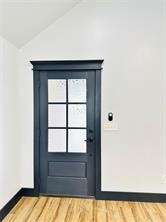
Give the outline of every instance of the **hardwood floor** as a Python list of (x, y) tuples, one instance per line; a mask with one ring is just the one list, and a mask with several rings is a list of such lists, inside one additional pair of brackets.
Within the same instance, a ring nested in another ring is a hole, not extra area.
[(69, 198), (47, 197), (23, 197), (12, 210), (2, 222), (166, 222), (166, 204), (152, 203), (129, 202), (113, 201), (97, 201), (93, 199)]

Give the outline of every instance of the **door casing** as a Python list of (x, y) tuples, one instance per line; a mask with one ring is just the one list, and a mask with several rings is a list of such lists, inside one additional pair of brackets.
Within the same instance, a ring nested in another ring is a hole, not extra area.
[(97, 199), (101, 192), (101, 76), (102, 64), (104, 60), (68, 60), (64, 61), (30, 61), (33, 66), (33, 80), (34, 86), (33, 84), (34, 94), (34, 191), (34, 195), (40, 195), (40, 117), (39, 119), (40, 107), (39, 101), (40, 93), (40, 71), (48, 71), (50, 70), (55, 71), (62, 70), (71, 71), (75, 70), (84, 71), (91, 70), (95, 71), (95, 84), (94, 82), (95, 88), (95, 130), (94, 134), (95, 140), (95, 186), (94, 188), (95, 192), (95, 196)]

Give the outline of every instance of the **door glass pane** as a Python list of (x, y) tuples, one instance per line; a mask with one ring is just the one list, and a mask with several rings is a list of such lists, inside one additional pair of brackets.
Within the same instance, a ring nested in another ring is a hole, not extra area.
[(69, 132), (68, 139), (68, 152), (73, 152), (86, 153), (86, 144), (87, 144), (85, 140), (86, 140), (86, 130), (84, 129), (69, 129), (68, 134)]
[(53, 79), (49, 79), (48, 82), (48, 102), (66, 102), (66, 80), (59, 79), (57, 80)]
[(70, 105), (68, 106), (69, 122), (69, 127), (86, 127), (86, 105)]
[(66, 152), (66, 130), (64, 129), (49, 129), (48, 132), (48, 152)]
[(65, 127), (66, 125), (66, 105), (61, 105), (49, 104), (48, 107), (48, 126), (51, 127)]
[(68, 82), (68, 98), (69, 102), (86, 102), (86, 79), (69, 79)]

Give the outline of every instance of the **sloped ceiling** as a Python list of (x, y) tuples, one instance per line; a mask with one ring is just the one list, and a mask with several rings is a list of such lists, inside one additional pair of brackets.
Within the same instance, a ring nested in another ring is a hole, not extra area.
[(8, 0), (2, 1), (0, 0), (0, 35), (9, 41), (13, 43), (16, 47), (20, 48), (38, 34), (70, 10), (77, 4), (81, 1), (79, 0)]

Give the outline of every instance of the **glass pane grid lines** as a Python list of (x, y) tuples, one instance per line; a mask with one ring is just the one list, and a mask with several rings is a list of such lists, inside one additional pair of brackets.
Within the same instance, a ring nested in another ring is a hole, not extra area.
[[(87, 145), (86, 141), (87, 135), (87, 101), (86, 79), (60, 79), (61, 83), (59, 87), (61, 87), (61, 92), (60, 90), (58, 100), (56, 95), (51, 94), (51, 99), (49, 97), (49, 83), (51, 87), (52, 92), (56, 92), (50, 83), (51, 79), (49, 79), (48, 82), (48, 152), (65, 153), (87, 153)], [(58, 84), (60, 84), (56, 82), (56, 89)], [(62, 92), (62, 87), (65, 92), (66, 93)], [(58, 80), (53, 79), (54, 82)], [(77, 92), (82, 90), (84, 92)], [(63, 86), (65, 82), (65, 87)], [(55, 100), (52, 98), (56, 98)]]

